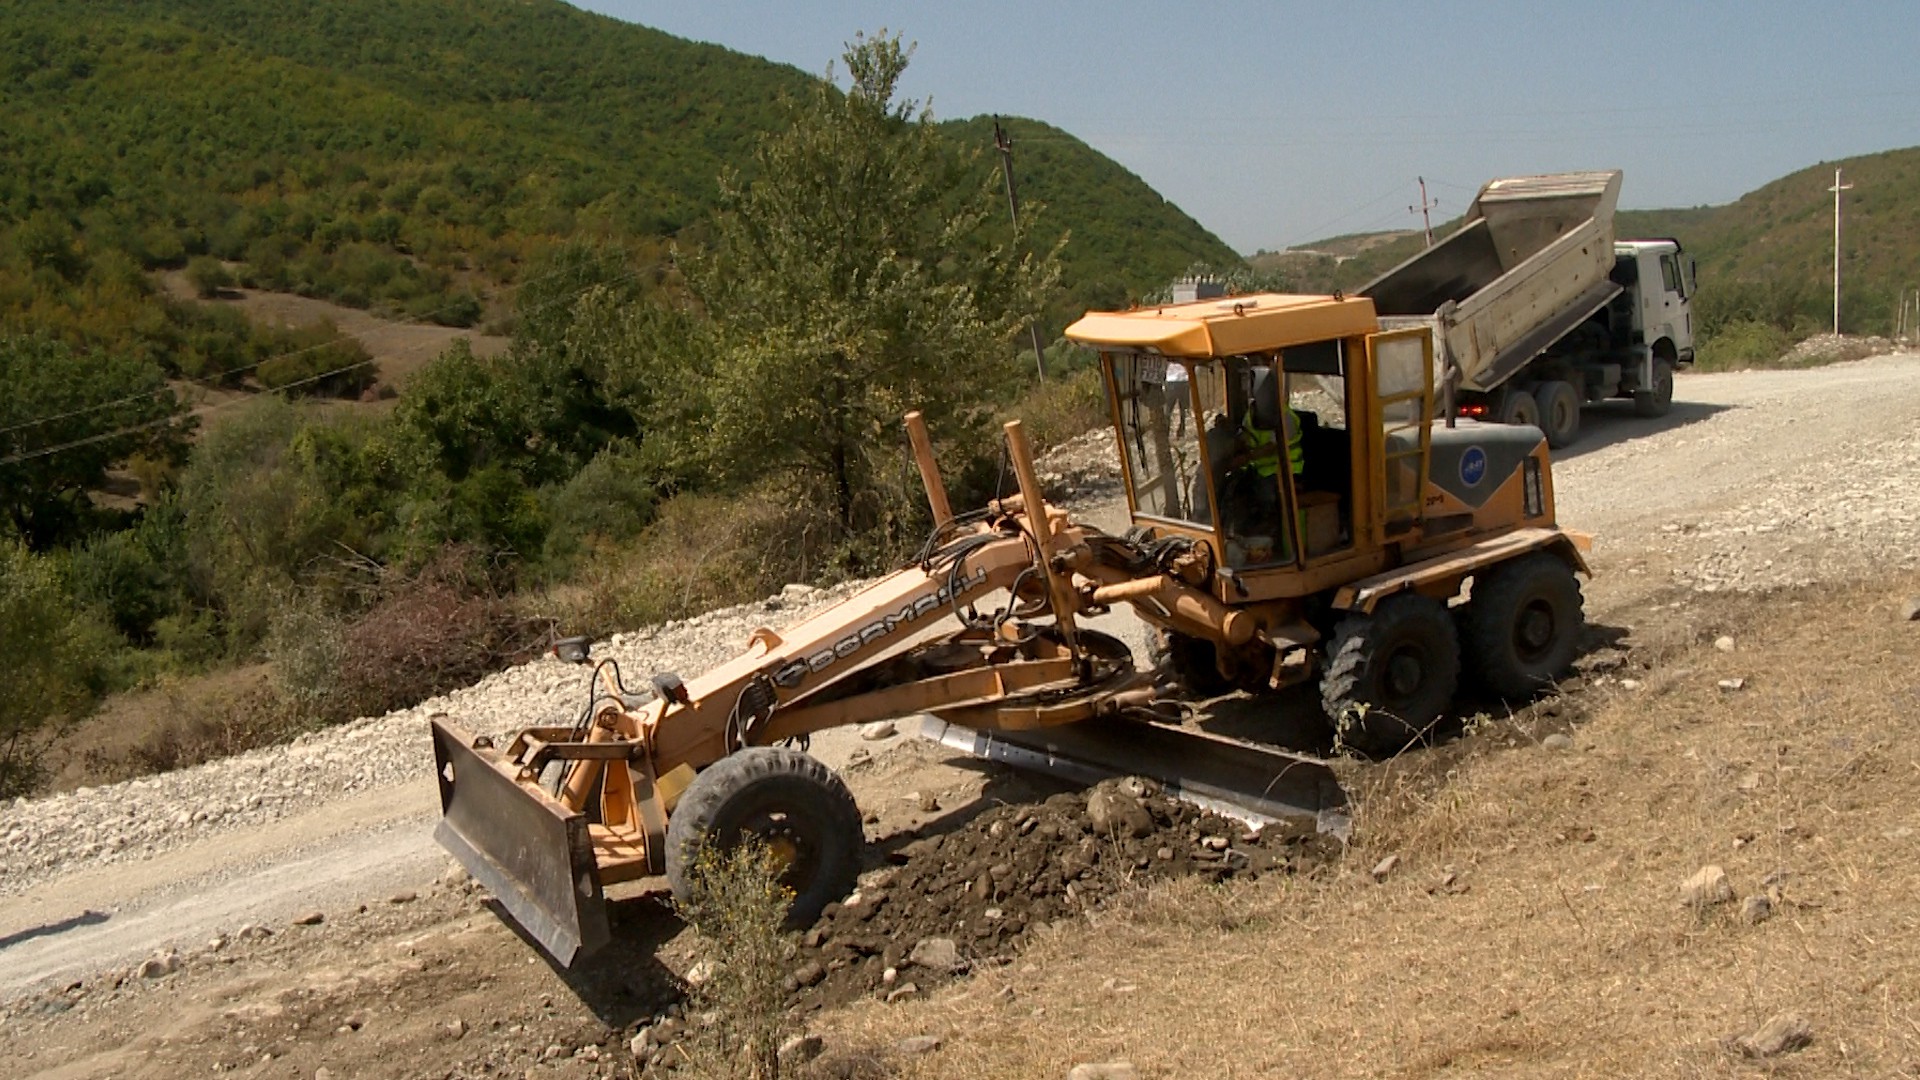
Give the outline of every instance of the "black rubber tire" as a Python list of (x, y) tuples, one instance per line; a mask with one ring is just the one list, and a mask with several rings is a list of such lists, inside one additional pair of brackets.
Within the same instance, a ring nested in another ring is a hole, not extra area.
[(1558, 449), (1571, 444), (1577, 437), (1580, 425), (1581, 400), (1571, 383), (1554, 380), (1539, 383), (1534, 392), (1539, 408), (1539, 424), (1550, 447)]
[(1671, 407), (1674, 389), (1674, 373), (1671, 364), (1662, 358), (1654, 361), (1654, 387), (1650, 390), (1636, 390), (1633, 395), (1634, 410), (1636, 415), (1645, 418), (1657, 418), (1667, 415)]
[(1166, 665), (1185, 688), (1194, 695), (1206, 698), (1218, 697), (1232, 691), (1235, 685), (1218, 671), (1216, 646), (1211, 641), (1168, 630), (1161, 630), (1154, 638), (1150, 652), (1153, 663)]
[(1510, 387), (1504, 395), (1497, 422), (1510, 425), (1540, 426), (1540, 415), (1538, 403), (1528, 391)]
[(781, 881), (795, 894), (786, 921), (790, 929), (811, 925), (827, 904), (842, 898), (855, 886), (864, 840), (860, 811), (843, 781), (820, 761), (800, 751), (779, 747), (754, 747), (741, 750), (708, 766), (687, 788), (672, 813), (667, 832), (666, 874), (674, 897), (684, 903), (690, 898), (694, 870), (702, 850), (712, 842), (731, 848), (745, 834), (792, 847)]
[(1556, 555), (1535, 551), (1476, 576), (1470, 601), (1461, 612), (1461, 630), (1467, 674), (1484, 690), (1511, 701), (1529, 698), (1550, 686), (1572, 661), (1584, 623), (1581, 588), (1573, 569)]
[(1343, 745), (1371, 756), (1390, 756), (1428, 737), (1454, 697), (1460, 672), (1460, 652), (1456, 629), (1442, 602), (1415, 594), (1401, 594), (1382, 601), (1371, 615), (1353, 614), (1339, 622), (1329, 642), (1321, 687), (1323, 706)]

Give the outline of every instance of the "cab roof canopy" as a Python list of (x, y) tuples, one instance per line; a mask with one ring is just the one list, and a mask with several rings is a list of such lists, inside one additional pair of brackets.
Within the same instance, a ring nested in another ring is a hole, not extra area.
[(1261, 293), (1115, 312), (1090, 312), (1066, 329), (1067, 338), (1094, 348), (1139, 350), (1171, 357), (1206, 358), (1265, 352), (1303, 344), (1378, 332), (1379, 328), (1371, 298)]

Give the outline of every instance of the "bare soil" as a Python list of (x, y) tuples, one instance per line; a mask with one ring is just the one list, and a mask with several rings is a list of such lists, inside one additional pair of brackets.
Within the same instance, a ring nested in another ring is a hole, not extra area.
[(465, 340), (478, 357), (496, 356), (505, 351), (509, 339), (475, 330), (385, 318), (363, 310), (298, 295), (241, 288), (224, 289), (219, 297), (208, 300), (200, 298), (182, 271), (161, 274), (162, 285), (173, 295), (184, 300), (235, 307), (259, 324), (296, 328), (331, 321), (342, 333), (357, 340), (377, 361), (381, 382), (396, 387), (457, 340)]
[[(1360, 820), (1346, 852), (1282, 835), (1259, 838), (1146, 795), (1147, 836), (1097, 835), (1086, 823), (1087, 793), (999, 771), (904, 737), (815, 739), (867, 810), (873, 863), (857, 903), (833, 910), (794, 958), (793, 1026), (823, 1035), (826, 1051), (806, 1075), (1061, 1076), (1076, 1062), (1131, 1060), (1144, 1076), (1895, 1076), (1920, 1074), (1920, 821), (1910, 796), (1920, 759), (1907, 730), (1919, 695), (1920, 624), (1900, 617), (1920, 589), (1920, 358), (1898, 355), (1814, 371), (1681, 376), (1675, 414), (1658, 423), (1589, 409), (1585, 438), (1554, 470), (1562, 521), (1597, 534), (1586, 654), (1555, 695), (1519, 711), (1470, 705), (1445, 744), (1383, 763), (1341, 763)], [(678, 1007), (699, 946), (647, 882), (616, 906), (623, 946), (575, 972), (552, 969), (430, 845), (431, 780), (334, 799), (316, 790), (309, 815), (218, 835), (127, 867), (87, 863), (0, 904), (0, 1052), (31, 1076), (629, 1076), (639, 1071), (629, 1041)], [(1230, 698), (1208, 705), (1202, 726), (1299, 745), (1308, 701)], [(1735, 1040), (1786, 1014), (1805, 1020), (1811, 1042), (1759, 1058)], [(1732, 898), (1683, 904), (1681, 883), (1717, 865)], [(958, 962), (941, 972), (910, 961), (915, 944), (950, 938)], [(1120, 514), (1109, 501), (1086, 509), (1095, 520)]]

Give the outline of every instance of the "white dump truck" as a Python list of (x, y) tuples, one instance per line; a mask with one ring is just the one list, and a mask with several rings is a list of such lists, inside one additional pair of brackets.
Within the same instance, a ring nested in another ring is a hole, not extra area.
[(1672, 402), (1674, 370), (1691, 363), (1694, 355), (1690, 304), (1695, 284), (1694, 261), (1673, 238), (1615, 242), (1613, 220), (1623, 173), (1617, 170), (1496, 179), (1481, 188), (1458, 231), (1364, 286), (1358, 294), (1371, 298), (1384, 327), (1430, 325), (1437, 345), (1437, 383), (1452, 415), (1539, 426), (1553, 447), (1564, 447), (1577, 436), (1582, 404), (1626, 397), (1642, 416), (1663, 416)]

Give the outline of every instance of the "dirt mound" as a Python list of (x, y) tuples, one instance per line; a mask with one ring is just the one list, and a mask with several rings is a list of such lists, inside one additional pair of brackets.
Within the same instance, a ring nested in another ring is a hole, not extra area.
[(1029, 938), (1154, 880), (1198, 875), (1214, 880), (1309, 870), (1338, 855), (1339, 843), (1304, 829), (1273, 826), (1258, 832), (1164, 795), (1146, 781), (1130, 778), (1104, 782), (1089, 791), (1058, 794), (1039, 804), (999, 806), (951, 832), (914, 839), (891, 854), (892, 865), (865, 875), (855, 895), (827, 909), (819, 923), (804, 935), (793, 986), (801, 1008), (818, 1008), (873, 994), (910, 996), (980, 966), (1007, 963)]

